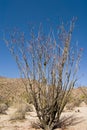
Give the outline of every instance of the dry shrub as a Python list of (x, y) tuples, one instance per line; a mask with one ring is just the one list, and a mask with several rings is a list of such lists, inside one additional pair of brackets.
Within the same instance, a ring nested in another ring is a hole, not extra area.
[(17, 111), (12, 115), (11, 114), (10, 120), (21, 120), (25, 119), (25, 114), (22, 110), (21, 112)]
[(2, 103), (0, 105), (0, 114), (6, 114), (6, 109), (7, 111), (8, 107), (6, 104)]
[(67, 103), (67, 104), (64, 109), (64, 111), (71, 110), (75, 109), (74, 108), (74, 104), (72, 103)]
[(79, 117), (75, 117), (74, 115), (70, 115), (68, 116), (64, 116), (60, 119), (59, 124), (57, 121), (56, 124), (57, 126), (55, 127), (59, 126), (58, 127), (62, 129), (60, 130), (67, 130), (68, 127), (73, 126), (82, 122), (84, 120)]
[[(60, 124), (59, 120), (64, 108), (68, 101), (69, 96), (70, 98), (71, 91), (74, 87), (77, 80), (77, 74), (76, 74), (79, 67), (78, 66), (80, 61), (81, 55), (83, 49), (80, 49), (80, 51), (77, 51), (77, 48), (71, 47), (71, 42), (72, 34), (75, 22), (75, 21), (74, 17), (70, 22), (70, 26), (64, 26), (64, 24), (62, 24), (57, 28), (60, 30), (56, 30), (56, 32), (60, 32), (55, 35), (54, 30), (51, 29), (45, 36), (45, 34), (41, 25), (40, 24), (39, 30), (36, 31), (32, 28), (30, 32), (30, 36), (28, 40), (26, 38), (25, 33), (15, 30), (11, 31), (4, 40), (11, 53), (14, 57), (18, 66), (22, 78), (21, 78), (25, 86), (27, 94), (28, 93), (29, 95), (31, 93), (33, 103), (36, 110), (37, 116), (38, 117), (41, 124), (41, 128), (45, 130), (53, 130), (54, 128), (58, 128)], [(20, 107), (19, 112), (24, 112), (24, 114), (26, 110), (25, 107)]]
[(0, 104), (5, 104), (9, 107), (11, 104), (10, 100), (6, 97), (0, 95)]
[(25, 116), (26, 112), (32, 112), (33, 110), (33, 105), (32, 104), (24, 103), (23, 102), (21, 103), (16, 104), (17, 110), (12, 116), (11, 114), (10, 120), (20, 120), (25, 119)]
[(20, 95), (20, 98), (26, 102), (30, 104), (34, 102), (33, 101), (31, 93), (27, 94), (29, 93), (25, 92), (24, 93)]
[[(79, 107), (82, 101), (78, 98), (79, 99), (73, 99), (68, 103), (67, 104), (65, 107), (65, 111), (68, 110), (72, 110), (76, 107)], [(72, 102), (71, 103), (71, 101), (72, 101)]]
[(26, 112), (30, 112), (34, 111), (34, 106), (32, 104), (24, 103), (26, 102), (21, 102), (20, 104), (20, 102), (16, 104), (16, 107), (18, 112), (22, 112), (22, 111), (26, 113)]
[[(73, 116), (74, 115), (67, 115), (69, 116), (64, 116), (60, 118), (59, 122), (58, 123), (56, 119), (55, 122), (54, 130), (67, 130), (67, 129), (69, 126), (73, 126), (82, 122), (83, 120), (81, 118)], [(42, 127), (40, 122), (34, 122), (36, 123), (32, 122), (32, 128), (35, 128), (37, 130), (37, 129), (42, 130), (44, 130), (40, 128)], [(56, 129), (56, 127), (57, 127), (57, 128)]]

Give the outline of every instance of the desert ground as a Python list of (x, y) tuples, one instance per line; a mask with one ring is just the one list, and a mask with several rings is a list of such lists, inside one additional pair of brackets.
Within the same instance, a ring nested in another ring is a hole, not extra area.
[[(6, 114), (0, 114), (0, 130), (38, 130), (34, 128), (32, 128), (32, 124), (34, 121), (34, 123), (38, 121), (37, 115), (36, 115), (35, 111), (31, 112), (27, 112), (25, 118), (26, 119), (20, 120), (10, 120), (11, 117), (14, 112), (15, 114), (16, 108), (12, 106), (11, 107), (10, 106), (6, 112)], [(66, 126), (67, 127), (63, 129), (66, 130), (87, 130), (87, 106), (83, 106), (79, 107), (75, 107), (73, 110), (68, 111), (64, 111), (61, 116), (61, 119), (71, 117), (71, 118), (70, 121), (71, 119), (70, 125)], [(58, 128), (57, 130), (59, 130)]]
[[(9, 105), (8, 109), (6, 109), (5, 113), (0, 112), (0, 130), (38, 130), (34, 128), (32, 128), (32, 124), (37, 122), (38, 120), (35, 110), (26, 112), (25, 117), (26, 118), (21, 120), (15, 119), (14, 121), (15, 112), (17, 111), (18, 107), (17, 107), (13, 104), (12, 106), (13, 100), (14, 102), (17, 101), (19, 99), (25, 100), (27, 98), (26, 94), (25, 87), (21, 81), (21, 79), (10, 79), (2, 77), (0, 79), (0, 105), (4, 103), (8, 104)], [(86, 98), (81, 90), (82, 88), (86, 94), (87, 95), (87, 87), (78, 87), (80, 88), (75, 88), (72, 92), (72, 98), (70, 98), (70, 105), (69, 109), (65, 109), (62, 114), (61, 116), (61, 120), (65, 120), (66, 122), (63, 128), (61, 129), (66, 130), (87, 130), (87, 101), (87, 97)], [(21, 108), (23, 108), (22, 105)], [(19, 105), (20, 107), (20, 102)], [(58, 128), (57, 130), (59, 130)]]

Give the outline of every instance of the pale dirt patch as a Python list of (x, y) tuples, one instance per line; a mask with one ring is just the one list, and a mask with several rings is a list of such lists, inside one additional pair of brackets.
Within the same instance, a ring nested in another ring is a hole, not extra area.
[[(9, 120), (11, 115), (17, 110), (16, 108), (12, 107), (10, 107), (7, 111), (7, 115), (2, 115), (1, 113), (0, 118), (0, 130), (36, 130), (33, 128), (31, 128), (31, 123), (33, 122), (37, 122), (38, 119), (36, 113), (34, 112), (29, 112), (26, 114), (26, 118), (24, 120), (18, 121), (20, 120), (16, 121), (18, 120), (14, 121), (11, 121)], [(77, 107), (72, 111), (64, 112), (62, 113), (61, 118), (64, 117), (73, 116), (74, 118), (75, 120), (76, 118), (76, 124), (71, 125), (73, 126), (68, 126), (66, 130), (87, 130), (87, 107)], [(55, 129), (58, 130), (62, 130), (60, 129)], [(79, 113), (78, 111), (79, 109)]]
[[(14, 113), (15, 113), (17, 109), (13, 107), (9, 108), (7, 111), (7, 115), (0, 115), (0, 130), (27, 130), (32, 127), (31, 126), (31, 125), (30, 121), (34, 120), (36, 120), (31, 118), (30, 119), (32, 120), (29, 121), (29, 120), (29, 116), (27, 120), (27, 118), (23, 120), (19, 121), (10, 121), (10, 116)], [(27, 116), (26, 115), (26, 117), (27, 117)]]

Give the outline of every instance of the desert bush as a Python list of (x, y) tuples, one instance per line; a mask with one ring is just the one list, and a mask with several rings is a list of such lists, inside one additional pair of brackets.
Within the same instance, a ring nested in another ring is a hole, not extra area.
[(11, 115), (10, 120), (21, 120), (25, 119), (26, 112), (30, 112), (34, 111), (34, 106), (32, 104), (24, 103), (23, 102), (19, 104), (16, 104), (17, 109), (16, 112)]
[(33, 101), (31, 93), (29, 93), (25, 92), (21, 94), (20, 97), (20, 98), (29, 104), (33, 103)]
[[(67, 116), (61, 116), (59, 123), (56, 125), (59, 125), (55, 127), (54, 130), (68, 130), (69, 126), (72, 126), (82, 122), (83, 120), (81, 118), (73, 116), (74, 115), (69, 115)], [(43, 129), (39, 129), (42, 127), (40, 122), (32, 122), (32, 128), (35, 128), (35, 130), (38, 130), (36, 129), (41, 130)], [(57, 129), (55, 128), (58, 127)]]
[(17, 103), (16, 102), (15, 106), (17, 110), (16, 111), (16, 112), (11, 115), (10, 120), (21, 120), (25, 119), (26, 112), (32, 112), (33, 110), (33, 105), (31, 104), (26, 103), (22, 101)]
[(4, 100), (4, 99), (0, 94), (0, 102), (1, 104)]
[(3, 102), (9, 107), (13, 105), (13, 101), (8, 99)]
[(70, 101), (73, 101), (69, 103), (74, 105), (71, 106), (74, 108), (75, 107), (79, 107), (82, 102), (86, 103), (86, 99), (83, 94), (82, 96), (81, 94), (81, 96), (75, 99), (73, 96), (73, 99)]
[(83, 100), (77, 99), (73, 102), (74, 107), (79, 107), (79, 106), (82, 101)]
[(26, 112), (30, 112), (34, 111), (34, 108), (32, 104), (25, 103), (21, 103), (17, 105), (17, 111), (20, 112), (22, 111), (26, 113)]
[[(82, 94), (79, 96), (78, 97), (74, 96), (71, 94), (69, 98), (68, 104), (66, 105), (67, 107), (67, 109), (73, 109), (75, 107), (79, 107), (80, 104), (83, 100), (85, 103), (85, 96)], [(77, 94), (78, 94), (78, 93), (77, 92)]]
[(72, 103), (67, 103), (66, 107), (65, 105), (65, 110), (73, 110), (74, 106), (74, 104)]
[(87, 105), (87, 96), (83, 93), (80, 97), (81, 102), (85, 102)]
[(17, 111), (11, 115), (10, 120), (21, 120), (25, 119), (25, 112), (23, 111)]
[[(57, 28), (60, 29), (55, 31), (51, 29), (45, 36), (41, 25), (38, 32), (35, 30), (31, 29), (30, 35), (28, 40), (26, 40), (26, 38), (25, 33), (21, 32), (17, 30), (10, 32), (7, 37), (7, 41), (5, 38), (5, 41), (11, 53), (14, 57), (15, 58), (21, 74), (23, 82), (25, 85), (26, 91), (29, 95), (30, 92), (33, 100), (33, 102), (34, 106), (36, 110), (36, 112), (41, 124), (41, 128), (45, 130), (52, 130), (57, 127), (59, 127), (60, 117), (63, 110), (68, 101), (69, 96), (72, 89), (74, 87), (77, 80), (77, 75), (76, 77), (79, 61), (80, 63), (81, 52), (82, 48), (80, 51), (77, 51), (77, 48), (71, 48), (71, 44), (70, 46), (72, 34), (75, 22), (75, 18), (70, 22), (70, 26), (67, 27), (62, 24)], [(19, 113), (21, 112), (25, 113), (25, 111), (22, 107)], [(54, 32), (58, 32), (56, 36)]]
[(0, 104), (4, 103), (5, 104), (9, 107), (10, 106), (13, 104), (13, 100), (9, 99), (11, 98), (5, 97), (0, 96)]
[(81, 97), (79, 98), (83, 100), (81, 101), (84, 101), (87, 105), (87, 91), (86, 87), (80, 87), (80, 89), (82, 93)]
[(76, 107), (80, 107), (79, 106), (82, 101), (79, 99), (74, 99), (76, 100), (72, 100), (72, 102), (69, 102), (66, 106), (67, 111), (68, 110), (72, 110)]

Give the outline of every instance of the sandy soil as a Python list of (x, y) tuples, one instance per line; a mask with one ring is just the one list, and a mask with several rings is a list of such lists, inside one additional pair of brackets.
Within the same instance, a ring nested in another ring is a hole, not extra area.
[[(31, 128), (31, 124), (32, 122), (36, 122), (37, 120), (36, 113), (34, 112), (30, 112), (26, 114), (26, 118), (24, 120), (20, 121), (11, 121), (10, 118), (12, 114), (13, 113), (17, 110), (15, 109), (17, 108), (11, 107), (7, 110), (7, 115), (2, 115), (1, 113), (0, 118), (0, 130), (36, 130), (33, 128)], [(70, 116), (72, 116), (72, 118), (70, 126), (67, 126), (67, 130), (87, 130), (87, 107), (76, 107), (73, 111), (69, 111), (65, 112), (62, 113), (61, 118), (67, 117), (68, 118)]]

